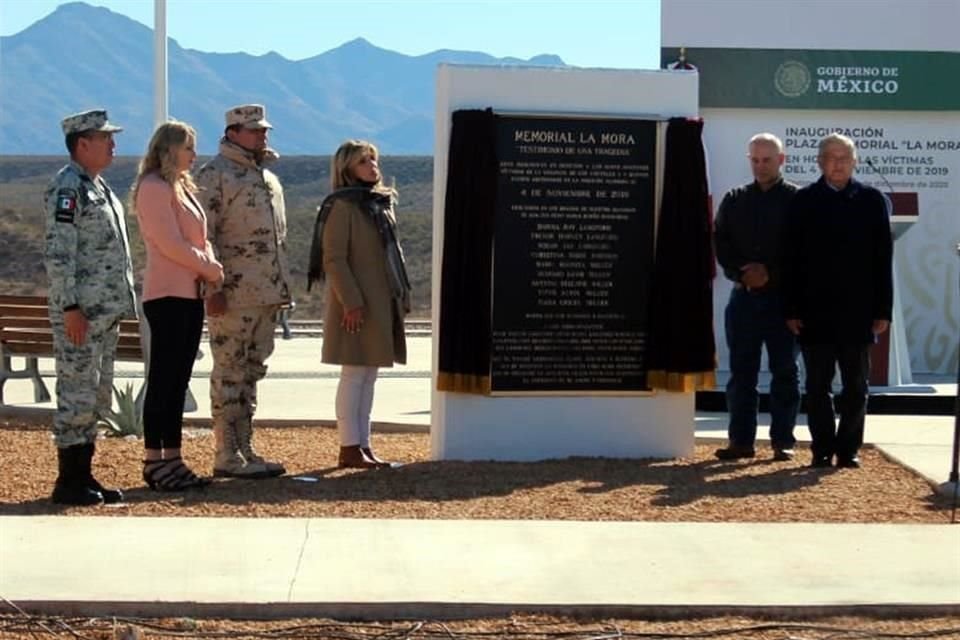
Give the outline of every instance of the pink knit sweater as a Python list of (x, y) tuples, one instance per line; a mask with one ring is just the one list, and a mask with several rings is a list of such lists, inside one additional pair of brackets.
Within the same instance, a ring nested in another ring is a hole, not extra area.
[(140, 229), (146, 248), (147, 259), (143, 277), (142, 301), (171, 296), (192, 299), (199, 298), (198, 281), (215, 279), (220, 270), (207, 237), (206, 216), (199, 202), (188, 197), (178, 198), (172, 186), (156, 174), (149, 174), (142, 179), (136, 198), (136, 211)]

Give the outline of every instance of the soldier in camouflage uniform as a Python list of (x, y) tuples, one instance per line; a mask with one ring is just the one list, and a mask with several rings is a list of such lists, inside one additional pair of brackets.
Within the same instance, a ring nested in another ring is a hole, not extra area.
[(112, 135), (122, 129), (109, 123), (105, 110), (91, 110), (66, 117), (61, 123), (71, 161), (56, 174), (44, 194), (46, 235), (45, 266), (48, 278), (49, 315), (53, 331), (57, 379), (57, 408), (54, 420), (54, 438), (58, 451), (59, 471), (52, 497), (55, 503), (81, 505), (122, 502), (122, 492), (105, 488), (95, 480), (90, 470), (95, 448), (98, 416), (110, 408), (115, 356), (121, 318), (136, 317), (131, 259), (123, 205), (99, 174), (112, 163), (115, 145)]
[(274, 349), (275, 318), (279, 310), (291, 303), (286, 251), (286, 224), (283, 192), (279, 179), (265, 167), (279, 156), (267, 146), (267, 135), (270, 128), (263, 106), (254, 104), (235, 107), (227, 111), (225, 135), (220, 143), (219, 154), (203, 166), (195, 177), (208, 218), (208, 237), (224, 270), (223, 287), (212, 287), (207, 293), (207, 315), (211, 349), (214, 361), (210, 387), (211, 407), (216, 445), (214, 475), (220, 477), (259, 478), (282, 475), (286, 471), (280, 463), (267, 461), (255, 452), (252, 441), (257, 382), (266, 376), (265, 362)]

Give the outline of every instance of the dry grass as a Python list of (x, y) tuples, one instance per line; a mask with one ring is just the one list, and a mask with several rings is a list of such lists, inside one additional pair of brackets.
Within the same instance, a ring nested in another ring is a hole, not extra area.
[(62, 618), (27, 621), (22, 617), (0, 615), (0, 637), (10, 640), (35, 640), (39, 637), (86, 638), (92, 640), (158, 640), (162, 638), (228, 638), (235, 640), (278, 638), (358, 640), (376, 638), (390, 638), (396, 640), (488, 640), (505, 637), (511, 640), (640, 639), (716, 638), (730, 640), (826, 640), (896, 638), (960, 639), (960, 617), (940, 617), (885, 619), (869, 617), (828, 617), (809, 620), (790, 618), (723, 616), (676, 620), (584, 620), (551, 616), (515, 615), (508, 618), (452, 621), (404, 621), (369, 623), (353, 623), (323, 619), (299, 619), (276, 622), (224, 620), (126, 620)]
[[(452, 519), (539, 519), (605, 521), (943, 523), (950, 519), (949, 500), (936, 497), (925, 481), (869, 448), (861, 452), (864, 466), (861, 470), (808, 469), (809, 453), (802, 450), (794, 462), (773, 462), (765, 451), (755, 461), (723, 462), (713, 459), (713, 445), (698, 445), (692, 459), (642, 460), (579, 458), (531, 463), (429, 461), (429, 437), (425, 434), (374, 434), (374, 445), (380, 456), (407, 463), (401, 469), (368, 471), (335, 469), (337, 442), (335, 430), (319, 427), (258, 428), (256, 439), (261, 454), (286, 464), (289, 476), (261, 481), (219, 480), (206, 490), (168, 495), (147, 490), (140, 479), (142, 450), (141, 441), (109, 438), (99, 440), (95, 465), (96, 476), (104, 485), (122, 487), (129, 501), (122, 509), (63, 508), (47, 500), (56, 474), (56, 458), (49, 434), (35, 425), (0, 421), (0, 460), (6, 480), (0, 484), (0, 515), (72, 514), (122, 516), (309, 517)], [(208, 429), (193, 429), (184, 444), (184, 457), (202, 476), (212, 474), (213, 441)], [(298, 476), (317, 478), (316, 483), (297, 480)]]

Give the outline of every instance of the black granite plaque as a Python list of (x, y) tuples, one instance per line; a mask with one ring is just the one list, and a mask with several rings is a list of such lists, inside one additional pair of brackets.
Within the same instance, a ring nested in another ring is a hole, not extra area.
[(491, 389), (493, 393), (634, 392), (646, 390), (646, 316), (653, 260), (656, 125), (655, 121), (521, 117), (498, 117), (497, 150), (499, 161), (498, 194), (494, 236)]

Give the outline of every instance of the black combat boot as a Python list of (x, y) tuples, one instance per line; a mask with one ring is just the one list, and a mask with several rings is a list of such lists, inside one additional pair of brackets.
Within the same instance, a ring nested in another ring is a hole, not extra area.
[(57, 504), (84, 506), (100, 505), (104, 500), (103, 495), (99, 492), (88, 486), (84, 472), (84, 459), (86, 454), (83, 448), (85, 444), (63, 448), (58, 448), (58, 460), (59, 472), (52, 495), (52, 501)]
[(105, 504), (113, 504), (122, 503), (124, 499), (123, 493), (118, 489), (106, 489), (96, 480), (92, 474), (92, 461), (95, 450), (95, 446), (92, 442), (82, 446), (83, 450), (83, 470), (86, 481), (86, 485), (91, 489), (100, 493)]

